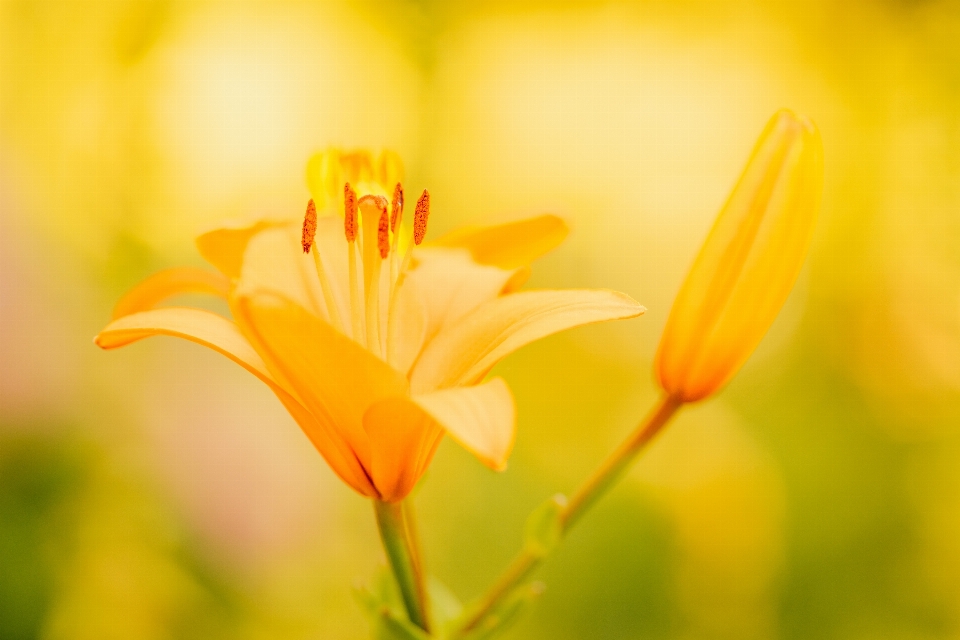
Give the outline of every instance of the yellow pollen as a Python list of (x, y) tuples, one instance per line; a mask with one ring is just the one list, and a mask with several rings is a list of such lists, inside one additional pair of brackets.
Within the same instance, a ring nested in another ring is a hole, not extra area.
[(344, 226), (346, 239), (350, 244), (356, 240), (358, 226), (357, 221), (357, 195), (348, 182), (344, 187)]
[(304, 253), (309, 253), (312, 245), (314, 241), (317, 227), (317, 215), (314, 200), (310, 199), (307, 205), (306, 213), (304, 219), (302, 229), (302, 246)]
[(391, 212), (390, 229), (392, 233), (396, 234), (398, 225), (401, 222), (404, 202), (404, 195), (402, 185), (398, 182), (395, 187), (391, 207)]
[(417, 202), (414, 217), (414, 241), (416, 245), (420, 245), (424, 239), (427, 229), (427, 224), (429, 215), (430, 203), (430, 196), (428, 191), (424, 190)]

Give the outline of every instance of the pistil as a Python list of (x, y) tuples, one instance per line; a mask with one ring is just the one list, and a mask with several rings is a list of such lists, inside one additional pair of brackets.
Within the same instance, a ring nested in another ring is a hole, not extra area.
[[(396, 315), (396, 308), (398, 297), (411, 261), (412, 248), (422, 243), (426, 233), (427, 221), (429, 217), (430, 201), (429, 191), (425, 190), (418, 200), (415, 210), (414, 223), (413, 244), (408, 246), (404, 256), (403, 261), (395, 278), (391, 277), (391, 285), (387, 320), (388, 324), (387, 331), (388, 338), (387, 353), (391, 354), (396, 345), (389, 344), (394, 333), (394, 323)], [(400, 194), (400, 211), (402, 216), (402, 189), (398, 183), (395, 192), (395, 202), (397, 190)], [(398, 219), (394, 234), (394, 247), (398, 247), (397, 235), (400, 227)], [(395, 250), (393, 257), (395, 262), (399, 252)]]
[(380, 277), (382, 263), (389, 253), (389, 241), (388, 236), (389, 222), (386, 199), (382, 196), (364, 195), (359, 202), (359, 207), (362, 218), (362, 228), (363, 242), (362, 253), (364, 272), (365, 308), (367, 348), (383, 356), (380, 338)]

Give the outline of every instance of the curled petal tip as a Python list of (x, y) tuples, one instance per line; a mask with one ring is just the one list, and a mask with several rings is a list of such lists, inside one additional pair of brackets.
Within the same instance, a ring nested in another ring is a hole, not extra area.
[(622, 316), (624, 318), (636, 317), (644, 314), (648, 309), (642, 305), (629, 295), (619, 291), (608, 289), (598, 289), (595, 291), (601, 291), (615, 298), (625, 306), (629, 310), (628, 315)]

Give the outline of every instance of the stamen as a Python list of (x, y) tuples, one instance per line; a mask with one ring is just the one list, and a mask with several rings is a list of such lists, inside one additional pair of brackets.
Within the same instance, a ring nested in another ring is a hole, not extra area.
[(392, 233), (396, 234), (398, 225), (401, 223), (404, 200), (404, 195), (402, 185), (398, 182), (395, 187), (391, 207), (391, 212), (390, 229)]
[[(401, 289), (404, 283), (411, 261), (411, 247), (408, 246), (398, 273), (394, 280), (390, 291), (390, 295), (387, 318), (387, 344), (386, 351), (389, 363), (393, 356), (393, 351), (397, 346), (393, 344), (394, 326), (397, 315), (396, 310)], [(394, 252), (391, 267), (396, 263), (397, 254)]]
[(361, 342), (364, 338), (362, 323), (363, 319), (360, 307), (361, 302), (356, 255), (357, 250), (355, 241), (357, 237), (357, 204), (356, 193), (347, 182), (344, 186), (344, 226), (346, 239), (348, 243), (347, 249), (348, 257), (350, 307), (351, 317), (351, 326), (354, 340)]
[(362, 343), (364, 339), (363, 320), (361, 309), (361, 301), (357, 263), (357, 248), (355, 242), (350, 242), (347, 246), (348, 257), (350, 310), (351, 314), (351, 327), (354, 340)]
[(404, 200), (404, 195), (401, 183), (397, 181), (394, 191), (391, 207), (391, 213), (390, 228), (393, 235), (392, 246), (392, 252), (390, 264), (390, 283), (395, 283), (397, 278), (399, 239), (399, 231), (402, 227), (402, 219)]
[[(392, 256), (391, 267), (391, 280), (392, 284), (387, 319), (388, 324), (387, 331), (387, 352), (388, 358), (392, 357), (392, 351), (396, 346), (390, 343), (393, 333), (399, 294), (405, 280), (411, 262), (412, 246), (408, 245), (401, 265), (397, 266), (399, 253), (397, 249), (399, 233), (395, 232), (394, 237), (395, 250)], [(418, 246), (422, 241), (426, 232), (427, 221), (429, 214), (429, 193), (425, 189), (416, 205), (414, 221), (414, 243)], [(403, 191), (399, 182), (395, 189), (395, 201), (399, 192), (400, 204), (400, 216), (402, 216)], [(398, 220), (396, 231), (400, 230), (400, 221)]]
[(357, 234), (357, 195), (348, 182), (344, 186), (344, 226), (346, 239), (350, 243), (355, 241)]
[[(381, 196), (366, 195), (358, 202), (363, 221), (363, 248), (362, 253), (364, 270), (365, 308), (367, 348), (382, 356), (382, 349), (380, 339), (380, 315), (379, 308), (381, 264), (385, 255), (383, 248), (389, 248), (385, 241), (388, 229), (387, 200)], [(382, 236), (385, 242), (379, 242)]]
[(340, 317), (339, 311), (334, 299), (332, 287), (324, 269), (319, 249), (314, 242), (317, 228), (317, 215), (314, 200), (310, 199), (307, 206), (302, 229), (302, 246), (305, 253), (310, 253), (312, 248), (314, 263), (327, 311), (332, 325), (339, 330), (344, 330)]
[(428, 191), (424, 190), (417, 203), (414, 216), (414, 241), (416, 245), (420, 245), (424, 239), (427, 229), (427, 224), (429, 215), (430, 203), (430, 196)]
[(310, 199), (307, 205), (306, 213), (304, 219), (302, 229), (302, 246), (304, 253), (309, 253), (315, 237), (317, 225), (317, 215), (314, 200)]
[(317, 245), (314, 245), (312, 251), (316, 270), (331, 323), (335, 328), (343, 332), (343, 326), (340, 315), (340, 312), (333, 295), (333, 290), (322, 261), (322, 257)]

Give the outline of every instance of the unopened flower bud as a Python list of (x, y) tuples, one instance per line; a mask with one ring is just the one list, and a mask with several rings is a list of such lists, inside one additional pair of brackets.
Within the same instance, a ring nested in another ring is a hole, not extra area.
[(802, 266), (811, 240), (822, 191), (822, 151), (819, 133), (811, 121), (784, 110), (775, 114), (764, 130), (741, 177), (716, 220), (673, 305), (655, 358), (655, 372), (664, 391), (686, 403), (702, 399), (722, 388), (743, 365), (771, 325), (790, 292)]

